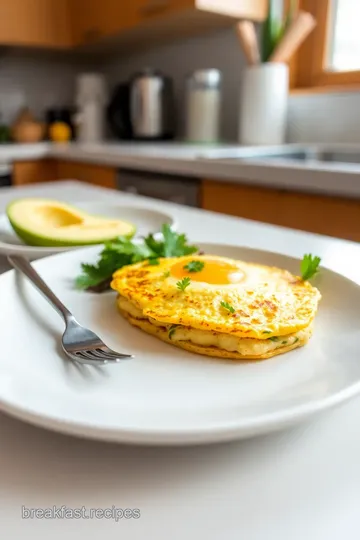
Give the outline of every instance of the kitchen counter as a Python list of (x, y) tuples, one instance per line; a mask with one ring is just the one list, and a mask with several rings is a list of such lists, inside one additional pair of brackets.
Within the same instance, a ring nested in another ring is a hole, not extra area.
[[(107, 444), (75, 439), (30, 426), (0, 413), (0, 466), (1, 474), (0, 495), (2, 515), (0, 530), (9, 538), (30, 538), (60, 540), (68, 538), (143, 540), (147, 538), (161, 540), (220, 540), (265, 540), (340, 540), (357, 540), (360, 536), (359, 502), (360, 452), (360, 397), (339, 408), (332, 410), (298, 426), (277, 434), (229, 444), (188, 448), (146, 448)], [(191, 240), (233, 243), (281, 252), (300, 258), (306, 251), (320, 255), (325, 265), (360, 283), (360, 246), (353, 243), (280, 228), (84, 185), (75, 181), (16, 188), (16, 197), (24, 197), (38, 193), (45, 197), (67, 200), (74, 203), (87, 200), (135, 203), (139, 206), (164, 209), (172, 213)], [(75, 519), (21, 519), (22, 508), (52, 508), (54, 504), (71, 508), (139, 508), (142, 516), (137, 520), (122, 520), (117, 523), (110, 519), (79, 520)], [(0, 213), (14, 194), (14, 190), (5, 188), (0, 193)]]
[[(203, 178), (211, 180), (248, 184), (296, 191), (313, 192), (346, 197), (360, 198), (360, 164), (285, 161), (273, 162), (253, 159), (259, 148), (228, 145), (221, 145), (211, 148), (199, 145), (195, 146), (178, 143), (141, 144), (137, 143), (115, 143), (109, 142), (94, 144), (60, 144), (42, 143), (30, 145), (0, 145), (0, 162), (8, 161), (21, 161), (51, 158), (116, 167)], [(296, 149), (299, 145), (286, 145)], [(236, 154), (238, 159), (229, 159)], [(332, 145), (339, 149), (343, 145)]]

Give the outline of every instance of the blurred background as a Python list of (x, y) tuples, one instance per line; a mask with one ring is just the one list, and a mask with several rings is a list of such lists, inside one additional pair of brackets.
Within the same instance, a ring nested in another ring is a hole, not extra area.
[(0, 10), (0, 185), (7, 186), (70, 178), (144, 195), (284, 226), (360, 241), (360, 35), (357, 22), (358, 2), (350, 0), (66, 0), (2, 0)]

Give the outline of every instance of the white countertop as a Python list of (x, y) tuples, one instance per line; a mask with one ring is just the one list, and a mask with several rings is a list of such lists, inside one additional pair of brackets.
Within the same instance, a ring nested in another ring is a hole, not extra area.
[[(360, 498), (360, 397), (339, 408), (282, 433), (241, 442), (204, 447), (182, 448), (148, 448), (119, 446), (74, 439), (30, 426), (0, 414), (0, 492), (1, 510), (0, 531), (3, 537), (14, 539), (61, 540), (65, 538), (152, 540), (358, 540), (360, 536), (359, 502)], [(16, 197), (38, 195), (75, 202), (89, 200), (126, 200), (142, 206), (170, 210), (191, 240), (233, 243), (281, 252), (300, 257), (307, 251), (322, 256), (324, 265), (341, 272), (360, 283), (360, 246), (350, 242), (285, 229), (111, 191), (72, 182), (60, 182), (16, 189)], [(54, 506), (98, 508), (140, 508), (141, 519), (116, 522), (111, 520), (21, 519), (22, 506), (29, 508), (48, 508)], [(14, 190), (4, 188), (0, 193), (0, 212), (14, 196)], [(0, 265), (5, 270), (6, 264), (0, 257)]]
[[(212, 147), (177, 143), (151, 143), (153, 144), (105, 142), (104, 143), (84, 144), (75, 143), (63, 144), (40, 143), (29, 145), (0, 145), (0, 163), (6, 162), (41, 159), (48, 157), (115, 167), (210, 179), (220, 181), (246, 184), (297, 191), (322, 193), (327, 195), (360, 198), (360, 164), (298, 162), (294, 161), (270, 162), (254, 160), (248, 161), (257, 151), (256, 147), (244, 147), (233, 145), (220, 145)], [(239, 156), (240, 160), (227, 159), (235, 155)], [(335, 148), (350, 147), (339, 143)], [(290, 145), (294, 148), (305, 145)], [(359, 145), (352, 145), (360, 150)]]

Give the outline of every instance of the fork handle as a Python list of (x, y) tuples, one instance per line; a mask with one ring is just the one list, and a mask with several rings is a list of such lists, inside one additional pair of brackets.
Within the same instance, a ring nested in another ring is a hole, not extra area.
[(43, 280), (28, 260), (21, 256), (17, 255), (12, 255), (7, 258), (13, 267), (25, 275), (31, 282), (44, 296), (54, 308), (63, 318), (66, 323), (70, 318), (74, 318), (72, 314), (63, 304)]

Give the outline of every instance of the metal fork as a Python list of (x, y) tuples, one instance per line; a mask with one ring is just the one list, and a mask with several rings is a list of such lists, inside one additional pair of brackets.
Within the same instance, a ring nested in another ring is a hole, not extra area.
[(123, 359), (132, 358), (132, 355), (119, 353), (107, 347), (99, 337), (90, 330), (80, 325), (72, 314), (62, 303), (56, 296), (35, 270), (33, 266), (23, 256), (13, 255), (8, 257), (8, 259), (12, 266), (25, 275), (32, 283), (45, 297), (56, 311), (62, 316), (66, 326), (62, 339), (62, 347), (64, 351), (70, 359), (81, 364), (96, 365), (96, 366), (111, 363), (117, 363)]

